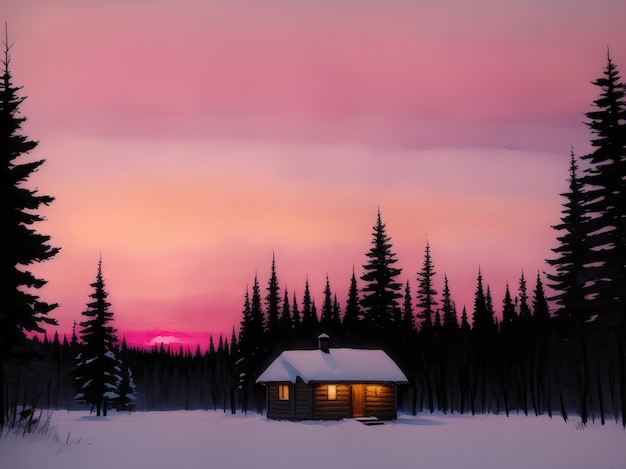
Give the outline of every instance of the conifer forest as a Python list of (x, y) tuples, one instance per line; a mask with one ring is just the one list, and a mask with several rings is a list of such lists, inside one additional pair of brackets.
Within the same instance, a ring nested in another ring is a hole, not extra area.
[[(47, 235), (37, 232), (40, 206), (54, 203), (54, 198), (24, 184), (35, 170), (45, 172), (44, 160), (21, 160), (38, 145), (22, 133), (20, 107), (25, 98), (11, 73), (9, 47), (6, 43), (0, 84), (0, 212), (4, 242), (0, 265), (0, 425), (11, 425), (34, 409), (87, 409), (100, 416), (112, 411), (187, 409), (215, 409), (230, 413), (265, 411), (265, 395), (256, 378), (273, 358), (287, 348), (316, 348), (319, 334), (329, 334), (332, 347), (382, 348), (396, 361), (410, 381), (398, 388), (398, 409), (412, 414), (437, 411), (467, 414), (500, 413), (548, 414), (565, 418), (580, 417), (582, 422), (614, 420), (626, 425), (626, 85), (610, 56), (594, 84), (596, 98), (586, 116), (593, 152), (581, 156), (572, 152), (562, 175), (570, 188), (562, 195), (561, 219), (554, 220), (554, 254), (533, 272), (522, 272), (518, 279), (510, 279), (505, 292), (492, 292), (478, 265), (475, 277), (464, 281), (475, 286), (472, 305), (458, 305), (453, 301), (455, 285), (448, 281), (446, 266), (437, 264), (436, 238), (425, 243), (421, 270), (407, 274), (412, 280), (402, 284), (393, 243), (393, 226), (387, 226), (380, 209), (372, 220), (371, 245), (363, 246), (364, 262), (351, 277), (343, 280), (349, 287), (347, 299), (339, 299), (328, 276), (322, 292), (312, 292), (307, 281), (300, 297), (280, 284), (280, 255), (272, 258), (267, 280), (251, 279), (250, 288), (242, 287), (240, 324), (233, 324), (231, 337), (212, 337), (203, 347), (174, 349), (164, 344), (147, 350), (127, 345), (115, 327), (115, 306), (107, 301), (106, 264), (94, 258), (94, 276), (85, 280), (92, 290), (70, 336), (45, 335), (47, 325), (53, 325), (56, 305), (40, 301), (37, 291), (47, 282), (28, 271), (31, 264), (53, 259), (59, 249)], [(501, 304), (493, 303), (494, 293), (505, 298)], [(513, 297), (509, 285), (520, 293)]]

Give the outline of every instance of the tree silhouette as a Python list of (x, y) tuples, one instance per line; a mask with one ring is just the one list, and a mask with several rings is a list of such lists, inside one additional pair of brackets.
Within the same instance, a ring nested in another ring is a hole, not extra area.
[(401, 335), (404, 340), (408, 340), (413, 337), (416, 331), (414, 314), (413, 305), (413, 300), (410, 287), (408, 279), (405, 286), (404, 300), (403, 305), (402, 320)]
[(322, 328), (322, 330), (328, 334), (330, 330), (333, 326), (333, 315), (332, 292), (330, 286), (328, 274), (326, 274), (326, 281), (324, 290), (323, 295), (324, 299), (322, 307), (322, 311), (320, 321), (320, 325)]
[(532, 303), (533, 307), (533, 314), (537, 327), (543, 329), (547, 328), (550, 317), (548, 303), (546, 298), (542, 280), (538, 270), (535, 287), (533, 294), (533, 299)]
[(451, 299), (451, 294), (447, 277), (444, 273), (444, 287), (442, 293), (442, 302), (443, 324), (443, 328), (450, 331), (458, 330), (459, 327), (456, 309), (452, 300)]
[(312, 339), (317, 325), (317, 315), (314, 310), (314, 306), (311, 298), (308, 277), (305, 282), (305, 288), (303, 297), (302, 318), (302, 338), (306, 340)]
[(20, 132), (26, 117), (20, 115), (20, 107), (25, 98), (17, 95), (21, 88), (13, 84), (10, 68), (10, 45), (7, 37), (4, 42), (4, 55), (2, 75), (0, 81), (0, 214), (2, 222), (3, 253), (0, 257), (0, 352), (0, 428), (5, 424), (7, 417), (7, 403), (5, 398), (4, 367), (5, 361), (16, 358), (23, 360), (34, 358), (25, 334), (33, 332), (44, 333), (43, 324), (56, 324), (56, 320), (47, 315), (59, 305), (41, 301), (34, 291), (44, 286), (47, 282), (33, 274), (26, 266), (48, 260), (58, 253), (59, 249), (49, 244), (50, 236), (40, 234), (32, 226), (45, 218), (36, 212), (44, 205), (49, 205), (55, 198), (39, 194), (38, 190), (24, 187), (30, 176), (40, 168), (44, 160), (21, 162), (23, 158), (36, 148), (37, 142), (30, 140)]
[(562, 213), (561, 223), (553, 226), (555, 230), (564, 233), (556, 238), (560, 245), (552, 250), (558, 257), (547, 260), (548, 264), (554, 267), (555, 272), (546, 274), (550, 288), (556, 292), (550, 299), (554, 301), (557, 307), (555, 314), (558, 318), (562, 333), (569, 334), (573, 328), (579, 328), (582, 323), (588, 316), (588, 307), (585, 299), (584, 284), (586, 250), (585, 235), (583, 225), (586, 219), (582, 205), (582, 184), (577, 175), (578, 166), (573, 150), (570, 155), (569, 180), (569, 192), (561, 194), (566, 200)]
[(474, 298), (474, 303), (473, 322), (472, 329), (477, 333), (487, 333), (493, 331), (494, 319), (492, 313), (488, 308), (483, 285), (483, 278), (479, 267), (479, 269), (477, 280), (477, 286)]
[(589, 276), (585, 286), (585, 294), (593, 303), (595, 312), (602, 316), (613, 315), (623, 328), (626, 323), (626, 102), (625, 98), (626, 86), (621, 80), (619, 72), (608, 55), (607, 63), (602, 77), (592, 83), (600, 89), (600, 97), (593, 102), (596, 109), (585, 114), (589, 120), (587, 124), (595, 136), (590, 143), (596, 149), (590, 154), (581, 157), (590, 163), (582, 180), (583, 188), (583, 200), (585, 212), (588, 216), (584, 224), (587, 250), (586, 269)]
[(356, 341), (359, 336), (362, 317), (362, 313), (360, 309), (359, 294), (356, 277), (353, 268), (345, 311), (342, 323), (347, 336)]
[(115, 353), (117, 338), (115, 334), (116, 330), (109, 324), (113, 319), (113, 314), (109, 309), (111, 305), (107, 300), (108, 294), (105, 289), (105, 284), (102, 273), (102, 260), (99, 258), (97, 273), (95, 282), (89, 285), (95, 290), (90, 296), (93, 301), (89, 302), (86, 309), (82, 314), (86, 319), (80, 323), (81, 329), (80, 333), (81, 341), (76, 362), (75, 378), (74, 382), (77, 388), (76, 400), (83, 401), (96, 407), (97, 416), (101, 416), (101, 409), (106, 417), (108, 400), (119, 398), (119, 385), (121, 380), (119, 363)]
[(278, 329), (280, 301), (280, 293), (277, 275), (276, 273), (275, 258), (273, 253), (272, 258), (271, 274), (268, 283), (266, 299), (267, 323), (266, 328), (270, 335), (270, 336), (275, 335)]
[(530, 308), (528, 304), (528, 299), (527, 286), (523, 271), (522, 271), (519, 282), (519, 318), (520, 322), (528, 322), (531, 316), (531, 312)]
[(433, 278), (436, 273), (434, 267), (431, 257), (429, 242), (426, 243), (423, 265), (421, 270), (418, 274), (417, 305), (419, 309), (417, 315), (421, 320), (419, 323), (419, 328), (421, 332), (427, 333), (432, 329), (433, 323), (433, 316), (436, 310), (435, 307), (438, 303), (435, 299), (437, 292), (433, 286)]
[(290, 338), (293, 327), (293, 322), (291, 314), (291, 309), (287, 287), (286, 289), (285, 287), (283, 301), (283, 306), (280, 318), (279, 319), (279, 327), (280, 335), (282, 339), (286, 339)]
[(505, 295), (503, 301), (502, 319), (501, 326), (501, 331), (504, 333), (510, 333), (517, 330), (518, 324), (518, 318), (512, 298), (510, 292), (509, 286), (507, 281), (506, 286)]
[(392, 334), (394, 317), (399, 316), (399, 308), (397, 300), (403, 296), (398, 292), (403, 286), (394, 279), (401, 274), (401, 270), (392, 266), (397, 262), (396, 255), (391, 250), (392, 246), (391, 239), (386, 233), (385, 225), (382, 221), (380, 209), (377, 214), (377, 221), (373, 229), (373, 234), (372, 246), (366, 256), (370, 259), (363, 267), (366, 271), (360, 278), (366, 283), (362, 290), (363, 296), (360, 303), (364, 310), (366, 323), (370, 337), (381, 336), (384, 340)]

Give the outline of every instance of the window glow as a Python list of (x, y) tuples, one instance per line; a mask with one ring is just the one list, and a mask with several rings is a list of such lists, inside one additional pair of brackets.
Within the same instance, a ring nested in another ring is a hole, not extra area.
[(336, 400), (337, 398), (337, 386), (335, 385), (328, 385), (327, 388), (327, 392), (328, 400)]
[(278, 390), (279, 388), (279, 400), (289, 400), (289, 385), (281, 384), (280, 384)]

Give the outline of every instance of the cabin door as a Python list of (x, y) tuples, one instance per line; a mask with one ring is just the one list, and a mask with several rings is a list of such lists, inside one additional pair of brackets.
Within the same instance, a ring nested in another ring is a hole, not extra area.
[(356, 385), (352, 385), (352, 416), (356, 418), (364, 416), (364, 385), (358, 385), (354, 384)]

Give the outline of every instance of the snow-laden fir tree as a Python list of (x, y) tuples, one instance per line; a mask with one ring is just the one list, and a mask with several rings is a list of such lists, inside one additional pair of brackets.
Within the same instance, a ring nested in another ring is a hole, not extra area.
[(124, 338), (119, 354), (118, 366), (120, 367), (119, 380), (117, 392), (118, 395), (115, 399), (115, 406), (118, 411), (130, 411), (134, 410), (136, 406), (137, 392), (132, 372), (128, 364), (128, 352), (126, 342)]
[(116, 330), (110, 324), (113, 319), (113, 314), (110, 310), (110, 304), (107, 300), (108, 294), (105, 289), (105, 284), (102, 272), (102, 260), (99, 258), (97, 273), (95, 282), (90, 285), (94, 290), (90, 297), (92, 301), (87, 304), (87, 308), (82, 314), (85, 319), (80, 324), (81, 329), (80, 334), (81, 342), (76, 362), (74, 382), (77, 389), (75, 399), (91, 405), (96, 411), (97, 416), (107, 414), (108, 402), (119, 398), (119, 385), (121, 381), (121, 368), (116, 353), (117, 338), (115, 334)]

